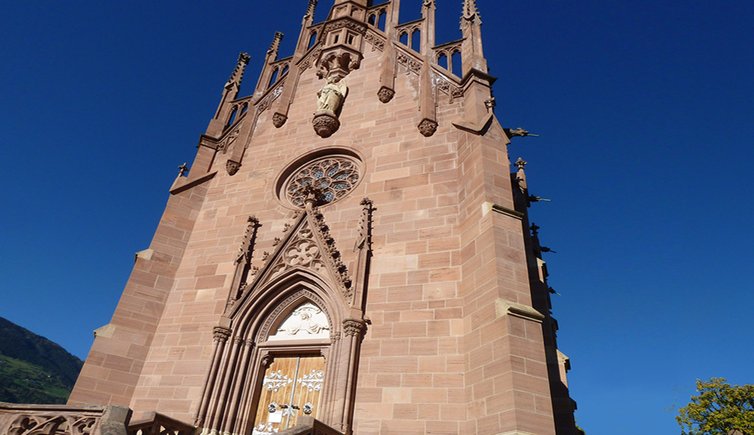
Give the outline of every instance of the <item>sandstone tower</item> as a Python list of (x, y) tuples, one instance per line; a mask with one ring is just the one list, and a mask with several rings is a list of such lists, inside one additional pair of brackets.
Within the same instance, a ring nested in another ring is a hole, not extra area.
[(411, 0), (422, 12), (421, 20), (399, 22), (399, 0), (374, 5), (368, 0), (334, 0), (325, 22), (313, 23), (316, 0), (309, 0), (293, 55), (278, 57), (281, 34), (275, 35), (253, 92), (238, 94), (249, 56), (243, 52), (223, 89), (219, 105), (199, 143), (195, 161), (175, 181), (151, 246), (137, 254), (135, 266), (111, 322), (100, 329), (68, 404), (115, 404), (133, 409), (133, 421), (172, 423), (216, 434), (324, 433), (329, 434), (574, 434), (573, 407), (566, 385), (567, 358), (556, 349), (556, 321), (551, 316), (547, 274), (536, 232), (528, 219), (529, 196), (523, 159), (511, 164), (507, 150), (510, 138), (525, 131), (504, 129), (498, 120), (482, 43), (480, 15), (474, 0), (458, 0), (462, 39), (436, 44), (434, 0)]

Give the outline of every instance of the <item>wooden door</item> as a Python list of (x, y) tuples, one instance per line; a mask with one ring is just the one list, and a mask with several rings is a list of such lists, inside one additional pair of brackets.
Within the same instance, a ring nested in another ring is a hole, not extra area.
[(318, 414), (322, 389), (324, 382), (325, 362), (323, 356), (315, 357), (295, 357), (275, 358), (271, 365), (266, 370), (261, 386), (261, 390), (252, 435), (268, 435), (295, 426), (299, 416), (304, 415), (316, 418)]

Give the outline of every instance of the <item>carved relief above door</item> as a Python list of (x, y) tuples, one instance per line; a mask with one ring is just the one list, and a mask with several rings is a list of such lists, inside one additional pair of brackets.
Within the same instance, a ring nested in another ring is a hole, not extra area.
[(297, 421), (300, 416), (318, 417), (322, 389), (325, 381), (325, 359), (320, 356), (297, 356), (291, 357), (276, 358), (266, 370), (261, 386), (261, 391), (252, 433), (254, 435), (266, 435), (278, 432), (295, 426)]

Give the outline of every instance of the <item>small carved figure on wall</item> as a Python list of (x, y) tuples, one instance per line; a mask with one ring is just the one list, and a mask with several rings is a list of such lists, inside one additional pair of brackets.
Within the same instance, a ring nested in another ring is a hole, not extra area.
[(318, 92), (318, 111), (329, 111), (338, 116), (345, 98), (348, 92), (348, 86), (337, 76), (332, 76), (327, 79), (325, 86)]
[(323, 87), (317, 94), (318, 98), (317, 103), (317, 110), (314, 115), (313, 126), (317, 134), (325, 139), (330, 136), (339, 129), (340, 123), (338, 118), (340, 114), (344, 101), (348, 93), (348, 87), (342, 80), (341, 76), (336, 74), (331, 76), (326, 79), (326, 83)]

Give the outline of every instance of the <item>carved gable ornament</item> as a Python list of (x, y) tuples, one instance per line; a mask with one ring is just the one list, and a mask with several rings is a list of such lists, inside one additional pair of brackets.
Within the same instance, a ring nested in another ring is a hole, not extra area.
[(352, 280), (338, 250), (321, 213), (312, 203), (308, 203), (305, 211), (299, 215), (295, 223), (286, 232), (284, 238), (276, 240), (276, 248), (274, 252), (267, 255), (261, 268), (253, 270), (254, 275), (250, 276), (250, 283), (247, 288), (241, 289), (241, 293), (251, 293), (278, 279), (294, 269), (305, 269), (310, 271), (330, 282), (333, 288), (337, 288), (346, 300), (350, 302), (353, 295)]

